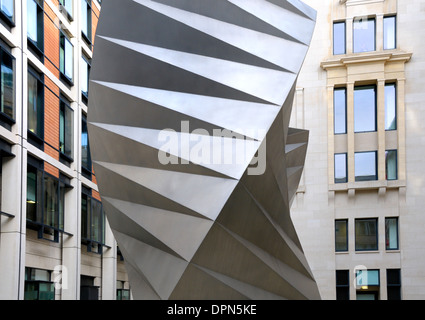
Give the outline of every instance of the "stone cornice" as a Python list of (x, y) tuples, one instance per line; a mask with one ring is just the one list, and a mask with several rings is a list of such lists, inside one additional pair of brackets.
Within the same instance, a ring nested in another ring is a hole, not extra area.
[(337, 68), (346, 67), (353, 64), (361, 64), (374, 62), (378, 62), (386, 63), (390, 62), (401, 61), (407, 62), (412, 58), (412, 53), (396, 50), (398, 51), (378, 52), (372, 52), (356, 54), (349, 54), (330, 58), (330, 59), (321, 62), (321, 67), (325, 70), (332, 68)]

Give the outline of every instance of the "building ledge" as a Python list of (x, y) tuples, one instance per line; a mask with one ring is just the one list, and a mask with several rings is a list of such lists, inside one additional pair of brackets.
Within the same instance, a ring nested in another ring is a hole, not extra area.
[(398, 50), (391, 50), (387, 51), (378, 51), (362, 53), (340, 55), (336, 56), (321, 62), (321, 67), (325, 70), (332, 68), (337, 68), (346, 67), (353, 64), (360, 64), (376, 62), (386, 63), (390, 62), (401, 61), (407, 63), (411, 58), (413, 53), (410, 53)]
[(397, 180), (389, 181), (385, 180), (381, 181), (379, 180), (377, 181), (371, 181), (353, 182), (333, 184), (329, 184), (329, 191), (338, 191), (361, 190), (378, 190), (381, 192), (387, 189), (398, 189), (406, 186), (406, 180)]

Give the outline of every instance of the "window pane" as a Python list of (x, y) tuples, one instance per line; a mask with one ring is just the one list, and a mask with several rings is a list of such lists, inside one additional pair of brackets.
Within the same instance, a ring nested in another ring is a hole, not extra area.
[(343, 153), (345, 154), (335, 154), (335, 183), (343, 183), (347, 182), (347, 154)]
[(27, 3), (27, 34), (28, 38), (37, 43), (38, 39), (37, 25), (38, 21), (37, 4), (34, 0), (28, 0)]
[(384, 32), (383, 30), (384, 36), (384, 49), (395, 49), (396, 47), (396, 18), (397, 17), (394, 16), (390, 17), (384, 17), (383, 25), (384, 27)]
[(89, 65), (85, 59), (83, 58), (81, 58), (81, 76), (80, 74), (81, 89), (82, 93), (86, 96), (88, 96), (89, 82)]
[(337, 22), (333, 24), (333, 54), (336, 55), (341, 54), (345, 54), (346, 52), (346, 34), (345, 22)]
[(398, 219), (396, 218), (386, 218), (385, 222), (386, 242), (386, 249), (389, 250), (397, 250), (398, 248)]
[(32, 132), (38, 136), (38, 137), (42, 138), (43, 134), (43, 121), (44, 123), (42, 106), (43, 100), (43, 96), (42, 94), (43, 86), (38, 79), (34, 77), (31, 73), (28, 73), (28, 130)]
[(31, 166), (27, 166), (27, 203), (26, 207), (27, 211), (27, 219), (31, 221), (38, 222), (42, 222), (41, 216), (42, 212), (42, 173), (35, 168)]
[(59, 134), (60, 147), (59, 149), (61, 153), (71, 158), (73, 154), (73, 138), (72, 134), (73, 130), (73, 110), (66, 105), (62, 100), (60, 103), (60, 114), (59, 125), (60, 131), (59, 129), (60, 136)]
[(60, 0), (60, 4), (61, 2), (62, 6), (64, 6), (66, 10), (69, 14), (71, 17), (73, 13), (73, 9), (72, 4), (73, 0)]
[(82, 124), (82, 137), (81, 141), (82, 155), (82, 165), (83, 167), (91, 172), (91, 163), (90, 150), (88, 137), (87, 124), (85, 117), (83, 117)]
[(1, 10), (9, 19), (13, 20), (14, 10), (14, 0), (1, 0), (0, 2), (1, 6)]
[(354, 88), (354, 128), (355, 132), (361, 132), (376, 131), (376, 86), (362, 86)]
[(45, 176), (44, 181), (44, 220), (44, 224), (51, 227), (58, 228), (59, 224), (58, 223), (59, 206), (58, 181), (48, 176)]
[(355, 250), (378, 250), (377, 224), (377, 219), (357, 219), (355, 222)]
[(376, 152), (361, 152), (359, 153), (355, 153), (355, 181), (362, 181), (377, 180), (376, 159)]
[(71, 80), (73, 79), (73, 47), (71, 43), (66, 37), (64, 34), (61, 34), (60, 41), (60, 69), (61, 73)]
[(102, 206), (101, 202), (94, 200), (92, 200), (93, 213), (92, 214), (92, 240), (103, 243), (103, 231), (102, 233), (103, 227), (102, 210)]
[(385, 152), (386, 158), (386, 179), (389, 180), (397, 180), (397, 151), (395, 150), (389, 150)]
[(344, 88), (338, 88), (334, 90), (334, 133), (337, 134), (342, 134), (346, 133), (346, 89)]
[(379, 278), (379, 270), (360, 270), (356, 271), (356, 284), (359, 286), (379, 286), (380, 283)]
[(336, 251), (347, 251), (348, 249), (348, 238), (347, 227), (348, 221), (346, 220), (339, 220), (335, 221), (335, 241)]
[(375, 19), (358, 18), (353, 21), (353, 49), (354, 53), (373, 51), (375, 50)]
[(396, 85), (394, 84), (386, 84), (385, 87), (385, 129), (388, 130), (393, 130), (397, 129), (396, 124)]
[(13, 62), (13, 58), (8, 54), (2, 50), (0, 50), (1, 68), (1, 112), (14, 119), (14, 81)]

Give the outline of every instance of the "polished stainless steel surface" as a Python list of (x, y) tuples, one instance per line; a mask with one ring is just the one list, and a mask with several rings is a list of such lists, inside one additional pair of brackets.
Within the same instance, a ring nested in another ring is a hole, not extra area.
[(308, 49), (315, 24), (316, 12), (298, 0), (110, 0), (103, 3), (96, 36), (91, 74), (88, 113), (90, 147), (97, 181), (108, 220), (125, 260), (134, 299), (320, 299), (320, 295), (290, 216), (290, 206), (301, 178), (308, 142), (308, 131), (288, 128), (297, 77)]

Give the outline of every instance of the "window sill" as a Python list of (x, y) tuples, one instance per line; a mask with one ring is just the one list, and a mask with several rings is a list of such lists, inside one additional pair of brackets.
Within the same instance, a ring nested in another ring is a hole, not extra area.
[(381, 252), (378, 250), (355, 250), (355, 253), (358, 254), (378, 254)]
[(378, 180), (379, 181), (361, 181), (357, 182), (339, 183), (329, 185), (329, 191), (337, 191), (360, 190), (373, 190), (386, 189), (396, 189), (406, 187), (406, 180), (382, 180), (384, 181)]

